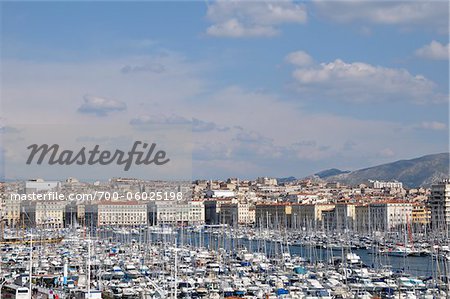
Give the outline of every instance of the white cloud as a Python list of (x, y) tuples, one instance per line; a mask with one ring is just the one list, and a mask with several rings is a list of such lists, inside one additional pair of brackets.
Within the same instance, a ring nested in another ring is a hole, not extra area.
[(231, 19), (221, 23), (211, 26), (207, 28), (207, 34), (212, 36), (223, 37), (246, 37), (269, 36), (273, 36), (279, 33), (271, 26), (266, 26), (254, 25), (250, 27), (246, 26), (239, 21), (235, 19)]
[(313, 60), (311, 56), (307, 53), (303, 51), (297, 51), (288, 54), (285, 59), (287, 62), (297, 66), (307, 66), (313, 63)]
[(306, 96), (311, 96), (315, 99), (331, 99), (357, 103), (372, 102), (399, 101), (405, 101), (415, 103), (428, 103), (441, 102), (445, 101), (445, 97), (436, 92), (436, 84), (430, 80), (421, 75), (413, 75), (404, 69), (389, 68), (360, 62), (347, 63), (337, 58), (334, 62), (322, 63), (307, 67), (299, 67), (293, 72), (293, 76), (296, 81), (299, 92)]
[(163, 114), (155, 114), (153, 115), (143, 115), (136, 118), (133, 118), (130, 122), (130, 124), (138, 126), (138, 125), (155, 124), (180, 125), (181, 124), (190, 124), (190, 121), (184, 117), (178, 115), (172, 114), (168, 116), (167, 116)]
[[(84, 113), (79, 113), (78, 109), (84, 103), (82, 97), (87, 93), (107, 99), (115, 99), (126, 103), (126, 110), (119, 113), (108, 113), (109, 117), (117, 121), (128, 123), (130, 119), (147, 111), (154, 113), (171, 112), (184, 115), (183, 111), (189, 106), (188, 100), (196, 98), (206, 90), (206, 81), (203, 77), (203, 72), (211, 67), (207, 63), (188, 60), (185, 56), (173, 51), (164, 50), (144, 56), (130, 56), (113, 59), (79, 61), (71, 62), (53, 61), (55, 62), (8, 60), (2, 61), (2, 69), (9, 74), (3, 77), (2, 100), (2, 107), (7, 115), (16, 115), (10, 121), (16, 123), (76, 123), (81, 117), (85, 121), (104, 123), (106, 119), (101, 117), (95, 119)], [(161, 65), (165, 70), (159, 73), (144, 70), (148, 65)], [(35, 112), (31, 114), (20, 113), (26, 105)], [(121, 72), (124, 66), (131, 66), (133, 72), (125, 73)]]
[(236, 133), (235, 140), (236, 140), (240, 142), (249, 143), (269, 144), (272, 143), (272, 140), (264, 136), (257, 132), (251, 131), (249, 132), (243, 131)]
[(202, 132), (217, 131), (222, 132), (230, 130), (230, 128), (226, 126), (222, 126), (217, 124), (214, 122), (206, 121), (195, 118), (192, 118), (192, 123), (194, 133), (195, 132)]
[(117, 100), (103, 98), (103, 97), (88, 95), (84, 95), (84, 103), (78, 108), (78, 112), (83, 113), (90, 114), (94, 114), (98, 116), (106, 116), (108, 113), (116, 111), (124, 111), (127, 107), (125, 103)]
[[(46, 63), (8, 61), (4, 64), (6, 76), (2, 92), (4, 114), (14, 115), (14, 122), (53, 123), (70, 123), (111, 124), (125, 126), (138, 115), (147, 114), (141, 121), (149, 121), (148, 117), (167, 114), (170, 121), (197, 122), (196, 128), (200, 133), (192, 134), (193, 142), (199, 145), (194, 150), (194, 176), (217, 177), (236, 175), (248, 177), (260, 175), (305, 175), (332, 166), (336, 167), (357, 168), (385, 161), (377, 154), (388, 146), (396, 153), (395, 158), (413, 157), (423, 153), (438, 152), (448, 145), (446, 141), (429, 143), (417, 142), (422, 132), (412, 129), (405, 131), (401, 139), (394, 123), (339, 116), (324, 112), (304, 111), (297, 102), (290, 101), (279, 95), (268, 92), (250, 90), (235, 86), (220, 89), (212, 88), (210, 72), (204, 73), (205, 65), (188, 61), (183, 56), (170, 54), (166, 56), (131, 57), (110, 61), (64, 63), (60, 62)], [(87, 91), (92, 91), (107, 98), (119, 99), (127, 103), (127, 109), (122, 113), (113, 113), (107, 118), (94, 118), (75, 112), (80, 105), (79, 98)], [(126, 75), (119, 71), (124, 65), (143, 66), (159, 62), (166, 70), (157, 74), (144, 71)], [(28, 106), (33, 113), (23, 113), (23, 105)], [(356, 140), (357, 144), (348, 147), (348, 140)], [(305, 69), (321, 68), (316, 64), (312, 64)], [(219, 131), (226, 126), (231, 129)]]
[[(277, 95), (265, 92), (253, 92), (236, 86), (232, 86), (215, 92), (208, 99), (208, 105), (200, 105), (195, 108), (199, 115), (214, 115), (214, 120), (220, 123), (239, 125), (242, 129), (238, 131), (233, 130), (219, 135), (211, 132), (206, 142), (220, 141), (224, 149), (219, 151), (217, 142), (213, 151), (227, 154), (227, 161), (240, 161), (257, 165), (262, 173), (270, 173), (284, 169), (285, 173), (296, 173), (300, 171), (306, 173), (327, 168), (331, 166), (342, 167), (340, 163), (345, 163), (346, 168), (359, 168), (386, 162), (394, 159), (418, 156), (424, 153), (438, 152), (447, 147), (446, 142), (431, 144), (417, 142), (419, 130), (404, 130), (405, 124), (392, 122), (361, 119), (334, 115), (330, 113), (317, 113), (301, 109), (295, 101), (284, 100)], [(396, 155), (389, 157), (381, 156), (380, 152), (389, 147)], [(229, 107), (239, 107), (238, 113)], [(210, 167), (219, 167), (211, 161)], [(195, 159), (201, 159), (198, 154)]]
[(447, 129), (447, 125), (445, 123), (434, 121), (428, 121), (423, 122), (417, 127), (422, 129), (437, 130), (445, 130)]
[(226, 0), (219, 0), (208, 5), (207, 14), (207, 18), (213, 23), (206, 31), (208, 35), (222, 37), (264, 37), (273, 36), (279, 33), (278, 26), (282, 24), (295, 23), (305, 23), (307, 19), (307, 13), (304, 5), (295, 3), (289, 0), (273, 2), (263, 1), (248, 1)]
[(445, 45), (433, 40), (430, 44), (426, 45), (419, 49), (415, 51), (415, 54), (420, 57), (429, 59), (440, 60), (448, 60), (450, 55), (450, 44)]
[(148, 64), (141, 65), (137, 65), (131, 66), (133, 65), (127, 65), (122, 68), (121, 71), (124, 74), (136, 73), (141, 72), (161, 73), (165, 71), (165, 66), (159, 63), (146, 63)]
[(130, 124), (137, 127), (156, 124), (157, 125), (188, 125), (192, 126), (192, 131), (195, 132), (224, 131), (228, 131), (230, 128), (225, 126), (221, 126), (213, 122), (206, 121), (195, 118), (188, 118), (174, 114), (168, 116), (163, 114), (155, 114), (153, 115), (143, 115), (137, 118), (133, 118), (130, 122)]
[(314, 5), (319, 14), (338, 22), (345, 23), (357, 21), (366, 23), (392, 25), (413, 26), (420, 26), (431, 27), (440, 31), (448, 32), (449, 3), (445, 1), (339, 1), (315, 0)]

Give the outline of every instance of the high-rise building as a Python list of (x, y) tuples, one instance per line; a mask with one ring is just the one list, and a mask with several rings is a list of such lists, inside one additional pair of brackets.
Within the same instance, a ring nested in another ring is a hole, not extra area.
[(441, 228), (445, 226), (450, 224), (450, 180), (446, 179), (439, 183), (432, 185), (431, 189), (431, 193), (428, 201), (431, 212), (431, 224), (433, 228)]

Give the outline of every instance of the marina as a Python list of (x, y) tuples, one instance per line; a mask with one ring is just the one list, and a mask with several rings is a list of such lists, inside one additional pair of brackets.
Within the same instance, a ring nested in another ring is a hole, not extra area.
[(450, 299), (450, 126), (449, 119), (450, 1), (240, 0), (179, 1), (7, 1), (1, 1), (0, 198), (0, 299)]
[[(293, 298), (448, 298), (448, 280), (447, 276), (449, 249), (444, 242), (420, 242), (412, 246), (395, 244), (392, 237), (362, 237), (352, 234), (327, 234), (323, 232), (278, 231), (249, 228), (235, 228), (224, 225), (213, 226), (173, 227), (101, 228), (94, 230), (83, 228), (56, 230), (47, 229), (26, 231), (21, 240), (3, 243), (1, 247), (1, 276), (5, 290), (17, 289), (16, 296), (1, 298), (26, 298), (17, 291), (31, 290), (31, 298)], [(18, 232), (7, 231), (5, 235), (11, 237)]]

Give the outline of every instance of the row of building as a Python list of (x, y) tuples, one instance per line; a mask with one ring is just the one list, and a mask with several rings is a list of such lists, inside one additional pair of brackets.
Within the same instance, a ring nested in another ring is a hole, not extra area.
[(280, 229), (284, 228), (295, 229), (351, 230), (367, 232), (373, 230), (389, 230), (406, 224), (421, 225), (427, 225), (431, 218), (430, 212), (424, 204), (400, 201), (378, 202), (367, 204), (306, 204), (284, 203), (259, 203), (255, 205), (248, 203), (238, 202), (234, 199), (215, 199), (202, 201), (156, 201), (148, 203), (136, 201), (107, 201), (88, 204), (68, 204), (59, 201), (45, 202), (27, 202), (13, 201), (9, 202), (4, 218), (9, 225), (61, 227), (73, 225), (106, 226), (178, 225), (227, 224), (232, 226), (245, 225), (273, 229)]
[[(299, 200), (301, 194), (297, 193), (295, 201), (285, 196), (284, 200), (258, 199), (241, 196), (234, 190), (225, 189), (205, 190), (204, 197), (193, 200), (140, 202), (136, 201), (102, 201), (89, 203), (50, 201), (2, 201), (1, 218), (9, 225), (30, 225), (60, 227), (71, 225), (111, 226), (174, 225), (227, 224), (233, 226), (242, 225), (272, 228), (342, 230), (369, 231), (387, 230), (407, 225), (440, 227), (450, 224), (450, 182), (447, 180), (433, 186), (426, 200), (416, 201), (405, 199), (379, 198), (371, 200), (348, 200), (337, 202), (324, 201), (317, 197), (310, 196), (306, 199)], [(45, 185), (43, 182), (27, 184), (27, 189), (36, 192)], [(276, 189), (275, 182), (262, 177), (259, 182)], [(48, 183), (49, 189), (60, 188), (58, 184)], [(388, 188), (402, 188), (399, 184), (392, 185)], [(226, 184), (238, 185), (242, 183), (232, 181)], [(120, 184), (130, 185), (120, 180)]]
[(45, 202), (41, 201), (31, 202), (10, 201), (5, 204), (6, 208), (3, 217), (6, 222), (9, 226), (33, 226), (59, 228), (71, 226), (92, 226), (96, 227), (105, 226), (132, 226), (155, 225), (197, 225), (205, 223), (204, 212), (204, 206), (202, 202), (194, 201), (156, 201), (148, 203), (140, 201), (103, 201), (86, 204), (76, 204), (59, 201), (49, 201)]
[(284, 203), (274, 204), (261, 204), (256, 206), (256, 226), (265, 227), (277, 229), (284, 228), (337, 231), (343, 231), (348, 230), (361, 232), (380, 231), (387, 231), (411, 225), (418, 227), (428, 225), (430, 220), (430, 212), (424, 204), (399, 201), (387, 201), (383, 202), (375, 202), (368, 204), (288, 204)]

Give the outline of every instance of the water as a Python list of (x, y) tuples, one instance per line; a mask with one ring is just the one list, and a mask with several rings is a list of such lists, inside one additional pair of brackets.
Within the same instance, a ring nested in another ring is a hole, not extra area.
[[(342, 250), (333, 250), (313, 247), (308, 245), (290, 245), (287, 250), (285, 244), (273, 241), (251, 240), (244, 238), (231, 238), (225, 235), (216, 235), (206, 232), (182, 232), (179, 229), (176, 234), (169, 234), (147, 233), (124, 235), (108, 232), (103, 237), (112, 237), (116, 240), (126, 243), (133, 240), (136, 242), (165, 242), (174, 244), (176, 238), (178, 245), (190, 245), (196, 247), (205, 247), (209, 249), (216, 249), (221, 248), (226, 250), (232, 252), (238, 248), (244, 248), (251, 252), (257, 252), (264, 253), (270, 257), (276, 256), (283, 252), (288, 252), (292, 255), (300, 256), (311, 262), (322, 261), (326, 262), (333, 258), (342, 258)], [(390, 266), (393, 272), (402, 272), (410, 274), (414, 276), (430, 277), (437, 273), (436, 269), (437, 261), (430, 256), (407, 256), (405, 257), (374, 254), (371, 250), (363, 249), (354, 249), (353, 252), (360, 256), (363, 263), (369, 267), (378, 268), (386, 266)], [(444, 265), (440, 262), (440, 269), (444, 269)]]

